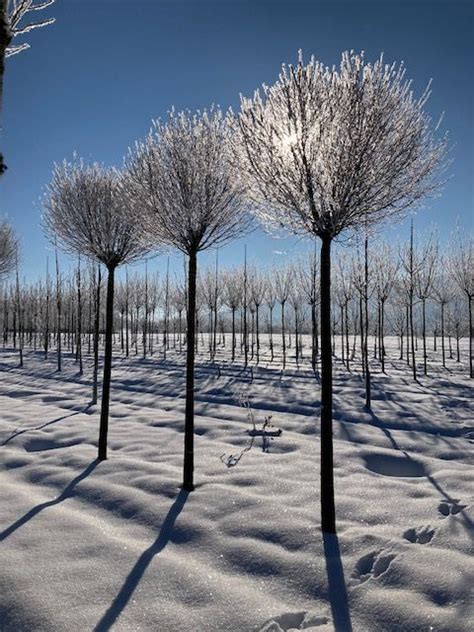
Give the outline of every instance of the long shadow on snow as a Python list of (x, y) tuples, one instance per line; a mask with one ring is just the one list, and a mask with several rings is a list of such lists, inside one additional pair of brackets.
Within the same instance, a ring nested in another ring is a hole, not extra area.
[(122, 587), (110, 606), (94, 629), (94, 632), (105, 632), (109, 630), (123, 611), (137, 587), (141, 579), (153, 558), (163, 550), (171, 539), (175, 522), (183, 508), (188, 496), (189, 492), (181, 490), (175, 500), (164, 520), (157, 538), (153, 544), (142, 553), (127, 577)]
[(348, 602), (348, 597), (346, 587), (337, 534), (331, 534), (323, 532), (323, 537), (324, 549), (328, 582), (328, 590), (333, 622), (335, 630), (342, 632), (352, 632), (352, 627)]
[(83, 412), (87, 412), (91, 405), (88, 405), (83, 409), (72, 413), (67, 415), (64, 415), (60, 417), (45, 423), (39, 426), (27, 428), (14, 433), (4, 441), (0, 445), (0, 447), (6, 445), (15, 438), (21, 435), (29, 432), (41, 430), (48, 426), (59, 422), (70, 417), (74, 416)]
[[(389, 430), (383, 424), (379, 418), (370, 409), (369, 412), (375, 425), (380, 428), (382, 432), (386, 435), (393, 447), (404, 455), (407, 460), (414, 461), (406, 451), (402, 449)], [(456, 504), (456, 500), (452, 497), (442, 487), (432, 474), (425, 473), (425, 477), (430, 483), (444, 498), (449, 504)], [(474, 523), (470, 517), (466, 513), (462, 508), (458, 514), (464, 524), (463, 525), (471, 539), (474, 539)]]
[(68, 484), (61, 493), (61, 494), (52, 500), (39, 504), (31, 509), (14, 523), (9, 527), (0, 533), (0, 542), (2, 541), (30, 520), (47, 508), (54, 506), (73, 496), (75, 487), (93, 471), (99, 462), (95, 460), (87, 466), (87, 468)]

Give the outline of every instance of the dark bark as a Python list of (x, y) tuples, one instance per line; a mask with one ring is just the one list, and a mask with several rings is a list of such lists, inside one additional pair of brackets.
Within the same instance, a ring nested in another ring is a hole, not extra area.
[(316, 371), (317, 345), (316, 334), (317, 330), (316, 315), (316, 306), (314, 302), (311, 305), (311, 316), (312, 338), (312, 358), (311, 360), (313, 373)]
[(92, 402), (93, 406), (97, 403), (98, 383), (99, 350), (100, 320), (100, 304), (101, 282), (101, 271), (98, 266), (97, 274), (95, 299), (94, 324), (93, 355), (94, 355), (93, 366), (93, 379)]
[(468, 297), (469, 325), (469, 358), (470, 374), (470, 378), (474, 378), (473, 365), (473, 330), (472, 307), (472, 297), (470, 294)]
[(442, 364), (445, 369), (446, 367), (446, 363), (445, 342), (445, 335), (444, 314), (445, 305), (443, 301), (441, 304), (441, 336), (442, 358)]
[(189, 253), (188, 282), (187, 340), (186, 375), (185, 429), (184, 448), (183, 489), (190, 491), (194, 490), (194, 373), (195, 351), (196, 304), (197, 252)]
[(114, 285), (115, 267), (111, 266), (108, 269), (107, 291), (106, 300), (106, 315), (105, 338), (104, 363), (101, 410), (99, 438), (98, 460), (102, 461), (107, 458), (107, 442), (110, 394), (112, 359), (113, 311), (114, 313)]
[(328, 533), (336, 533), (335, 514), (333, 456), (332, 401), (332, 361), (331, 336), (331, 237), (326, 236), (322, 238), (320, 257), (320, 289), (321, 305), (320, 309), (321, 335), (321, 509), (322, 531)]
[(285, 302), (281, 302), (281, 313), (282, 335), (282, 355), (283, 369), (285, 369), (286, 363), (286, 351), (285, 330)]
[(426, 334), (426, 300), (424, 297), (422, 300), (422, 331), (423, 353), (423, 359), (424, 375), (427, 376), (427, 357)]
[(232, 355), (232, 362), (234, 362), (235, 358), (235, 349), (236, 345), (235, 330), (235, 308), (236, 307), (232, 306)]

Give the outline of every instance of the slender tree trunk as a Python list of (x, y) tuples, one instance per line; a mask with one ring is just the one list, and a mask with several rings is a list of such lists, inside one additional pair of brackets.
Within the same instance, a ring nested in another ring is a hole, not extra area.
[(332, 361), (331, 338), (331, 238), (326, 236), (322, 238), (320, 257), (320, 288), (321, 306), (320, 310), (321, 326), (321, 509), (322, 531), (328, 533), (336, 533), (335, 514), (333, 450), (332, 407)]
[(442, 358), (442, 364), (444, 368), (446, 368), (446, 364), (445, 343), (445, 335), (444, 314), (444, 310), (445, 306), (444, 302), (441, 302), (441, 336)]
[(349, 332), (349, 328), (348, 305), (348, 301), (346, 301), (345, 306), (345, 327), (346, 349), (346, 365), (348, 370), (350, 370), (350, 353)]
[(472, 297), (470, 294), (468, 297), (469, 325), (469, 360), (470, 374), (470, 378), (474, 378), (473, 363), (473, 330), (472, 307)]
[(270, 349), (271, 357), (270, 361), (273, 362), (274, 358), (274, 354), (273, 333), (273, 311), (274, 307), (273, 306), (269, 308), (270, 328)]
[(368, 262), (368, 239), (366, 235), (364, 249), (365, 253), (364, 262), (364, 274), (365, 278), (364, 283), (364, 307), (365, 327), (364, 346), (365, 368), (365, 383), (366, 399), (365, 403), (366, 407), (370, 409), (371, 405), (371, 377), (369, 363), (368, 345), (369, 327), (368, 302), (368, 281), (369, 277)]
[(255, 322), (256, 332), (256, 361), (257, 365), (259, 364), (260, 348), (259, 327), (259, 306), (260, 305), (256, 304)]
[(365, 377), (365, 367), (364, 344), (364, 326), (363, 303), (363, 298), (361, 293), (359, 300), (359, 315), (360, 337), (360, 344), (361, 360), (362, 372)]
[(106, 305), (105, 345), (102, 396), (99, 439), (98, 459), (101, 461), (107, 459), (107, 440), (109, 412), (112, 359), (113, 311), (114, 313), (114, 283), (115, 267), (110, 266), (108, 270)]
[(95, 300), (94, 327), (93, 350), (93, 354), (94, 358), (93, 363), (93, 379), (92, 402), (93, 406), (97, 403), (98, 387), (99, 348), (100, 324), (100, 305), (101, 283), (101, 271), (99, 265), (97, 268), (97, 273), (95, 293)]
[(235, 306), (232, 306), (232, 348), (231, 357), (233, 363), (235, 359), (235, 357), (236, 337), (235, 336)]
[(281, 313), (282, 335), (282, 351), (283, 365), (283, 369), (285, 369), (286, 365), (286, 351), (285, 330), (285, 302), (281, 302)]
[(415, 380), (417, 379), (416, 364), (415, 356), (414, 333), (413, 310), (413, 294), (414, 293), (410, 292), (409, 313), (410, 338), (411, 348), (412, 367), (413, 373), (413, 379)]
[(316, 370), (316, 363), (317, 353), (316, 344), (317, 346), (316, 337), (316, 330), (317, 326), (316, 321), (316, 306), (315, 302), (311, 302), (311, 316), (312, 338), (312, 348), (311, 363), (313, 372), (317, 371)]
[(422, 331), (423, 353), (423, 357), (424, 375), (427, 376), (427, 356), (426, 333), (426, 299), (422, 297)]
[(184, 457), (183, 480), (183, 489), (190, 491), (194, 490), (194, 482), (193, 478), (194, 470), (194, 365), (195, 357), (194, 353), (195, 331), (196, 301), (197, 252), (191, 252), (189, 256), (188, 281), (188, 301), (187, 324), (187, 347), (186, 370), (186, 389), (185, 422)]
[(385, 327), (384, 323), (385, 317), (385, 301), (382, 299), (380, 307), (380, 352), (381, 364), (382, 372), (385, 373), (385, 341), (384, 337), (385, 333)]

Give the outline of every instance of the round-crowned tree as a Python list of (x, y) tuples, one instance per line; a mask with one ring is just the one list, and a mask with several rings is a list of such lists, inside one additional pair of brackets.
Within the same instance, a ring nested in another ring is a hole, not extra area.
[(242, 98), (239, 120), (241, 168), (249, 188), (256, 215), (269, 229), (281, 228), (320, 239), (321, 399), (321, 485), (322, 531), (335, 533), (332, 426), (331, 295), (331, 243), (342, 234), (351, 230), (370, 226), (399, 214), (439, 187), (437, 173), (446, 149), (446, 138), (437, 140), (429, 116), (423, 111), (429, 95), (428, 87), (418, 100), (413, 94), (410, 82), (406, 80), (404, 66), (386, 65), (381, 57), (373, 64), (365, 62), (363, 55), (343, 53), (340, 68), (328, 69), (313, 58), (305, 65), (301, 53), (297, 66), (284, 66), (275, 84), (256, 92), (252, 98)]
[(148, 137), (131, 152), (128, 167), (130, 193), (144, 213), (144, 220), (150, 236), (182, 252), (188, 257), (187, 304), (187, 337), (185, 429), (183, 488), (189, 491), (194, 490), (194, 376), (197, 255), (204, 250), (221, 245), (245, 233), (249, 227), (242, 194), (242, 188), (229, 142), (232, 131), (230, 115), (224, 115), (217, 107), (207, 111), (192, 113), (171, 111), (167, 122), (155, 121)]
[(107, 444), (112, 358), (112, 345), (114, 302), (114, 284), (115, 272), (118, 266), (135, 261), (144, 256), (151, 249), (144, 241), (140, 226), (130, 212), (123, 189), (123, 177), (121, 173), (96, 163), (89, 165), (78, 159), (72, 162), (65, 161), (54, 168), (52, 180), (48, 186), (44, 202), (43, 226), (48, 237), (66, 252), (84, 255), (104, 265), (108, 272), (106, 303), (106, 321), (104, 363), (98, 454), (98, 460), (107, 459)]

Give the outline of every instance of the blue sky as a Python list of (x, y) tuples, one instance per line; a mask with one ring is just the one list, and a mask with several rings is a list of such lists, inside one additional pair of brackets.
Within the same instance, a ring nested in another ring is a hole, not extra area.
[[(295, 62), (300, 47), (308, 58), (312, 54), (328, 65), (338, 63), (342, 50), (364, 50), (369, 60), (384, 52), (387, 61), (404, 61), (417, 93), (433, 78), (433, 93), (428, 110), (435, 120), (445, 110), (445, 123), (453, 143), (451, 177), (441, 197), (429, 203), (429, 208), (417, 214), (414, 225), (419, 233), (436, 223), (442, 240), (448, 240), (458, 217), (463, 230), (473, 232), (474, 129), (473, 124), (473, 2), (458, 0), (299, 1), (295, 0), (58, 0), (47, 12), (56, 17), (56, 24), (28, 34), (31, 49), (8, 60), (4, 91), (2, 148), (9, 169), (0, 181), (0, 212), (9, 217), (21, 237), (23, 274), (31, 280), (43, 273), (50, 248), (40, 228), (40, 194), (50, 178), (53, 163), (77, 152), (86, 158), (120, 166), (128, 146), (148, 132), (152, 117), (165, 117), (169, 107), (198, 109), (216, 102), (225, 108), (238, 106), (240, 92), (248, 95), (263, 82), (270, 83), (277, 77), (282, 62)], [(293, 238), (276, 240), (258, 232), (221, 250), (220, 261), (227, 265), (242, 262), (245, 241), (251, 257), (266, 264), (285, 260), (310, 247)], [(389, 240), (407, 237), (407, 221), (388, 231)], [(213, 252), (203, 256), (203, 264), (214, 259)], [(182, 267), (178, 257), (173, 265)], [(158, 259), (152, 266), (163, 266)]]

